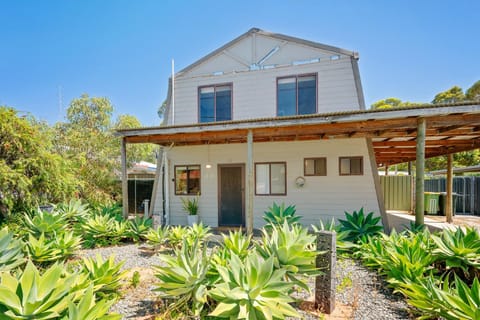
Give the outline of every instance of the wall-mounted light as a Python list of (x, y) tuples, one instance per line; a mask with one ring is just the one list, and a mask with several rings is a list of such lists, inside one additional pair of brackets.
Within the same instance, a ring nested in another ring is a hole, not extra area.
[(208, 169), (212, 168), (212, 165), (210, 164), (206, 164), (205, 168), (206, 167)]
[(211, 169), (212, 167), (212, 166), (210, 162), (210, 146), (208, 141), (207, 146), (207, 162), (205, 166), (207, 169)]

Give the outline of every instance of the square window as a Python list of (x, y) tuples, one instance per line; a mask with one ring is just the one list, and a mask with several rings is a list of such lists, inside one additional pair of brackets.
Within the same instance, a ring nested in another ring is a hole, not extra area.
[(255, 163), (255, 195), (286, 195), (286, 165), (285, 161), (280, 163)]
[(218, 85), (202, 87), (198, 88), (199, 102), (199, 123), (222, 121), (227, 121), (232, 119), (232, 84), (224, 84), (222, 85)]
[(317, 75), (303, 75), (301, 76), (297, 76), (278, 78), (277, 81), (277, 115), (282, 116), (312, 114), (316, 113), (317, 109)]
[(340, 157), (339, 160), (339, 174), (342, 175), (363, 175), (363, 157)]
[(326, 176), (327, 174), (326, 164), (326, 160), (325, 156), (320, 158), (305, 158), (304, 161), (304, 175), (307, 176)]
[(200, 182), (201, 174), (200, 165), (185, 165), (181, 166), (175, 166), (175, 195), (199, 195), (201, 190), (200, 189)]

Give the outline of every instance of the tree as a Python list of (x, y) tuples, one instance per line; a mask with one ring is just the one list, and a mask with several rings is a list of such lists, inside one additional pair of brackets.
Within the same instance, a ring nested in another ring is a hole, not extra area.
[(472, 101), (480, 101), (480, 80), (476, 82), (468, 89), (467, 90), (465, 95), (467, 100)]
[[(133, 163), (141, 161), (146, 161), (154, 163), (156, 162), (155, 153), (155, 146), (151, 144), (127, 144), (127, 166), (132, 167)], [(139, 120), (135, 116), (129, 115), (120, 115), (117, 120), (114, 126), (115, 129), (126, 129), (139, 128), (142, 126)], [(118, 150), (120, 150), (120, 139), (117, 139)]]
[(453, 87), (445, 91), (441, 92), (436, 95), (432, 101), (433, 104), (449, 103), (453, 103), (460, 102), (465, 100), (465, 94), (463, 93), (463, 89), (457, 86), (453, 86)]
[(46, 124), (37, 122), (31, 117), (19, 117), (17, 112), (12, 108), (0, 106), (0, 213), (4, 217), (8, 216), (10, 212), (21, 210), (34, 206), (47, 203), (63, 201), (75, 195), (77, 183), (74, 174), (71, 169), (71, 164), (53, 152), (52, 139), (52, 132)]
[(414, 103), (406, 101), (404, 102), (397, 98), (391, 97), (386, 99), (380, 100), (372, 104), (371, 107), (373, 109), (385, 109), (392, 108), (405, 107), (419, 105), (419, 103)]

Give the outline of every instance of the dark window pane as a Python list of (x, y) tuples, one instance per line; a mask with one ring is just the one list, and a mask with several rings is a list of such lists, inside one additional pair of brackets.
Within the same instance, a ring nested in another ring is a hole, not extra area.
[(231, 86), (224, 86), (220, 87), (216, 87), (216, 121), (224, 121), (231, 120)]
[(278, 80), (277, 93), (278, 116), (295, 115), (296, 113), (296, 78), (287, 78)]
[(319, 159), (315, 159), (315, 175), (324, 176), (326, 175), (326, 159), (324, 158), (317, 158)]
[(353, 175), (361, 175), (363, 170), (362, 169), (362, 159), (360, 158), (352, 158), (350, 161), (350, 173)]
[(204, 88), (200, 89), (200, 122), (210, 122), (215, 120), (214, 107), (215, 102), (214, 95), (214, 90), (213, 86), (208, 88)]
[(315, 76), (310, 76), (306, 77), (298, 77), (298, 114), (311, 114), (316, 113), (316, 80)]

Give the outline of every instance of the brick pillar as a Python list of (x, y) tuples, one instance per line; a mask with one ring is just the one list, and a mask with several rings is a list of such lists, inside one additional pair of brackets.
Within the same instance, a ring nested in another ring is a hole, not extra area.
[(320, 231), (315, 233), (317, 238), (316, 243), (318, 251), (326, 252), (323, 254), (319, 254), (316, 259), (316, 266), (324, 273), (316, 277), (315, 282), (315, 307), (319, 309), (322, 312), (329, 314), (333, 312), (335, 308), (336, 278), (336, 233), (329, 231)]

